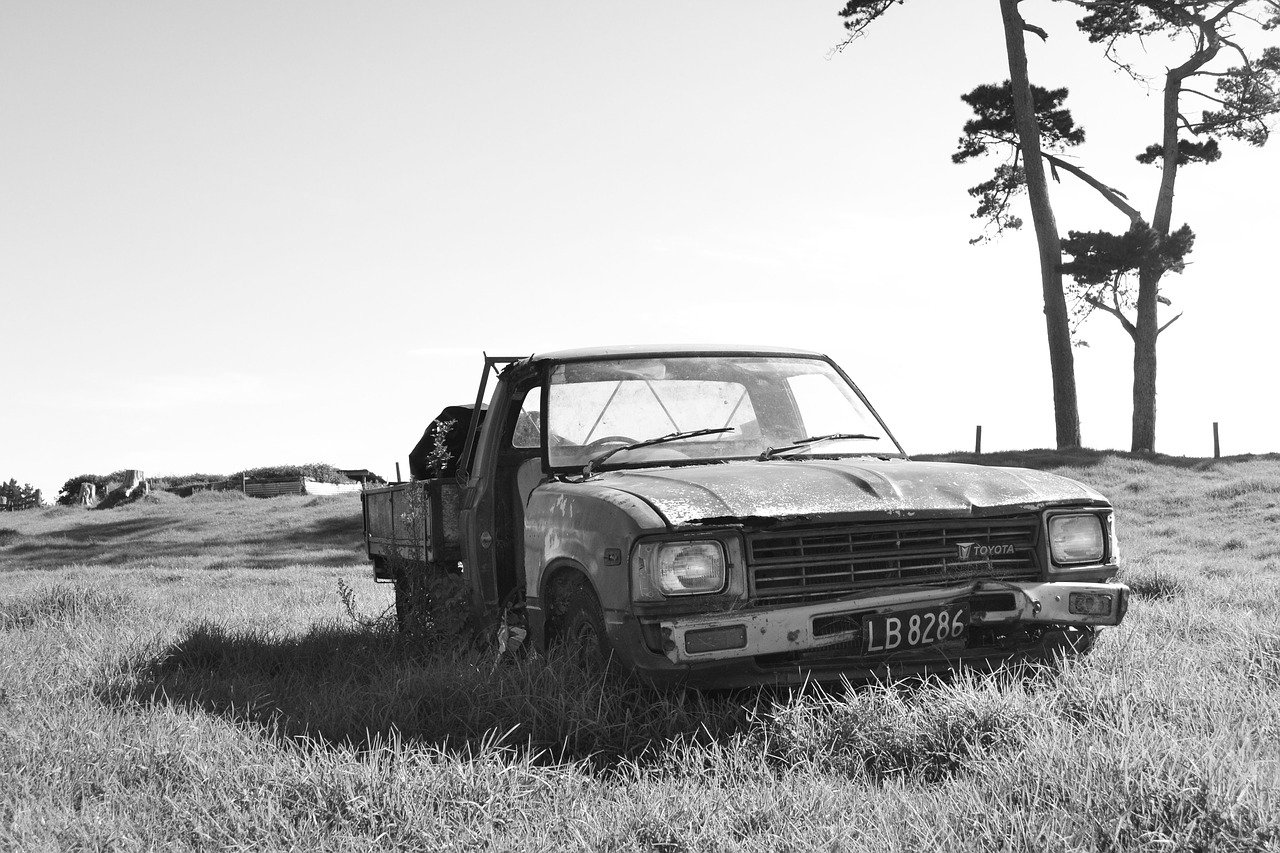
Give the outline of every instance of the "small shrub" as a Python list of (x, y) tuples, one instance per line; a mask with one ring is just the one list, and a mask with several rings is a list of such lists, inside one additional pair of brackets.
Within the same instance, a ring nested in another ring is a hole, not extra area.
[(11, 528), (0, 528), (0, 546), (7, 545), (19, 538), (21, 535), (19, 531)]
[(353, 625), (375, 633), (393, 633), (398, 631), (398, 627), (395, 606), (391, 605), (379, 614), (371, 616), (360, 613), (356, 600), (356, 594), (349, 584), (340, 577), (337, 582), (338, 594), (346, 617)]

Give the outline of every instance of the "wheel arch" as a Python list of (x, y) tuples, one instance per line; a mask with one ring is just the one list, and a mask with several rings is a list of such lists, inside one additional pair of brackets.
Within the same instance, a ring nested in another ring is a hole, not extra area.
[(543, 642), (549, 644), (557, 636), (568, 601), (573, 591), (584, 585), (595, 598), (597, 602), (601, 601), (599, 592), (588, 569), (577, 561), (565, 557), (552, 562), (543, 573), (540, 588), (540, 598), (543, 603), (545, 617), (543, 629)]

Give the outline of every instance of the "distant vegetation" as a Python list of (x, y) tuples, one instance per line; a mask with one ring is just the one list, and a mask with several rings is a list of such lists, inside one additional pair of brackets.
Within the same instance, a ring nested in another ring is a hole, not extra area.
[(16, 480), (11, 478), (6, 482), (0, 478), (0, 497), (4, 497), (3, 506), (7, 510), (36, 508), (43, 505), (41, 490), (28, 484), (19, 485)]
[[(152, 490), (172, 491), (196, 484), (209, 484), (241, 481), (242, 477), (249, 479), (281, 479), (306, 477), (318, 482), (342, 484), (353, 482), (334, 467), (326, 463), (312, 463), (301, 465), (286, 465), (266, 466), (238, 471), (233, 474), (193, 474), (165, 475), (146, 478)], [(85, 474), (70, 478), (60, 489), (56, 503), (66, 506), (74, 505), (79, 495), (81, 484), (86, 482), (94, 485), (99, 499), (122, 485), (125, 480), (125, 470), (120, 470), (105, 475)]]
[(1031, 464), (1089, 483), (1116, 502), (1121, 540), (1121, 577), (1135, 591), (1127, 621), (1103, 635), (1091, 656), (1043, 669), (909, 685), (701, 695), (583, 677), (557, 657), (500, 662), (491, 652), (426, 647), (389, 631), (390, 586), (373, 584), (362, 552), (359, 499), (354, 495), (249, 501), (235, 492), (183, 501), (164, 493), (101, 515), (54, 508), (11, 515), (0, 534), (0, 779), (0, 849), (579, 849), (624, 851), (929, 850), (1267, 851), (1280, 839), (1280, 458), (1223, 460), (1035, 451), (981, 458), (997, 464)]
[(79, 495), (83, 483), (92, 484), (95, 488), (96, 494), (100, 497), (106, 494), (112, 489), (121, 486), (125, 480), (125, 470), (119, 470), (106, 475), (84, 474), (68, 479), (60, 489), (56, 502), (61, 505), (70, 506), (75, 504)]
[(238, 479), (242, 477), (251, 479), (292, 478), (306, 477), (319, 482), (342, 484), (353, 482), (334, 467), (325, 463), (314, 463), (302, 465), (290, 465), (268, 466), (243, 470), (231, 475), (230, 479)]

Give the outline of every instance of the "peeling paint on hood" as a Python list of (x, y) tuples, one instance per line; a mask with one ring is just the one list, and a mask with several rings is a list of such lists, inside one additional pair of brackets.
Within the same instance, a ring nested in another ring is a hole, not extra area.
[(1042, 471), (949, 463), (859, 457), (838, 459), (739, 461), (724, 464), (605, 472), (592, 479), (595, 484), (629, 493), (648, 502), (674, 527), (734, 519), (777, 519), (857, 514), (979, 515), (1011, 508), (1024, 508), (1056, 503), (1106, 503), (1106, 499), (1096, 491), (1073, 480)]

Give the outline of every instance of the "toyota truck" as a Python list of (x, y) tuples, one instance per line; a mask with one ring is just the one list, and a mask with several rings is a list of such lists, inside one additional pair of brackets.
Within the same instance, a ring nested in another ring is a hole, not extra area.
[(562, 643), (589, 665), (613, 665), (655, 682), (704, 688), (899, 677), (1088, 651), (1102, 628), (1118, 626), (1125, 617), (1130, 590), (1116, 581), (1118, 549), (1113, 508), (1104, 495), (1074, 480), (1038, 470), (911, 460), (855, 383), (828, 356), (780, 347), (604, 347), (486, 360), (474, 405), (453, 407), (451, 419), (435, 421), (411, 458), (414, 480), (363, 492), (365, 537), (376, 580), (395, 584), (401, 616), (418, 605), (431, 577), (450, 578), (464, 590), (477, 619), (541, 651)]

